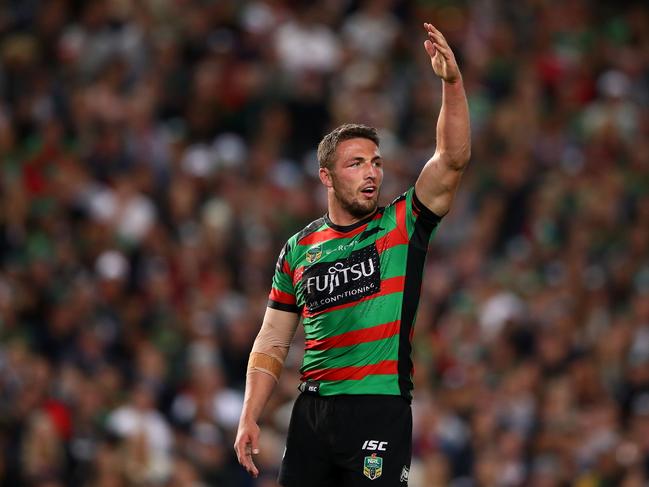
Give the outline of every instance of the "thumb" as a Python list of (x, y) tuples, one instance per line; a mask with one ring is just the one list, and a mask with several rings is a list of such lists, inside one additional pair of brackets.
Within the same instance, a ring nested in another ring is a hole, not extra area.
[(429, 39), (424, 42), (424, 46), (426, 51), (429, 55), (431, 58), (435, 56), (436, 52), (436, 49), (433, 44)]
[(255, 432), (250, 435), (250, 440), (251, 450), (253, 455), (259, 454), (259, 432)]

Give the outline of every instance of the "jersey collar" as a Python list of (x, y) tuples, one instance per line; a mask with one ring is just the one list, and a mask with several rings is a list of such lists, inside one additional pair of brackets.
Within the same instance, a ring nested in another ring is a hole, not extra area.
[(341, 233), (346, 233), (358, 228), (368, 223), (375, 218), (376, 214), (381, 210), (378, 207), (373, 213), (359, 221), (349, 225), (344, 226), (333, 223), (330, 219), (328, 212), (324, 217), (325, 223), (332, 229)]

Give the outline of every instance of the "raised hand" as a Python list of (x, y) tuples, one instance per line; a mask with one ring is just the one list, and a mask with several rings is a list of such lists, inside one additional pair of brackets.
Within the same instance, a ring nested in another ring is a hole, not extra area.
[(431, 24), (424, 22), (424, 27), (427, 32), (428, 38), (424, 43), (425, 49), (431, 59), (431, 64), (435, 74), (448, 83), (454, 83), (461, 79), (461, 75), (454, 55), (446, 40), (440, 31)]

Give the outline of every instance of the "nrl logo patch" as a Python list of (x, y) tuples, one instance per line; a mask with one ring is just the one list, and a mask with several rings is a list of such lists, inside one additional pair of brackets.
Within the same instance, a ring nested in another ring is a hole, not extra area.
[(382, 457), (379, 457), (375, 454), (373, 454), (364, 458), (363, 474), (372, 481), (382, 475), (382, 469), (383, 461)]
[(306, 259), (309, 264), (314, 262), (318, 260), (322, 255), (322, 249), (319, 245), (317, 246), (312, 247), (307, 251), (306, 255)]

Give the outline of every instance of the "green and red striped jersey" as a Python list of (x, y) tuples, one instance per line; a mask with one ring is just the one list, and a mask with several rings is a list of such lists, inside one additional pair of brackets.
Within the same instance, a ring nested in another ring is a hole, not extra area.
[(325, 216), (313, 222), (288, 240), (279, 256), (269, 298), (268, 307), (298, 313), (302, 316), (305, 333), (305, 351), (301, 372), (303, 381), (313, 380), (319, 383), (319, 395), (353, 394), (375, 394), (398, 395), (411, 399), (413, 365), (411, 357), (412, 332), (419, 300), (423, 271), (428, 244), (441, 219), (418, 200), (413, 187), (385, 207), (380, 208), (371, 216), (350, 226), (337, 226)]

